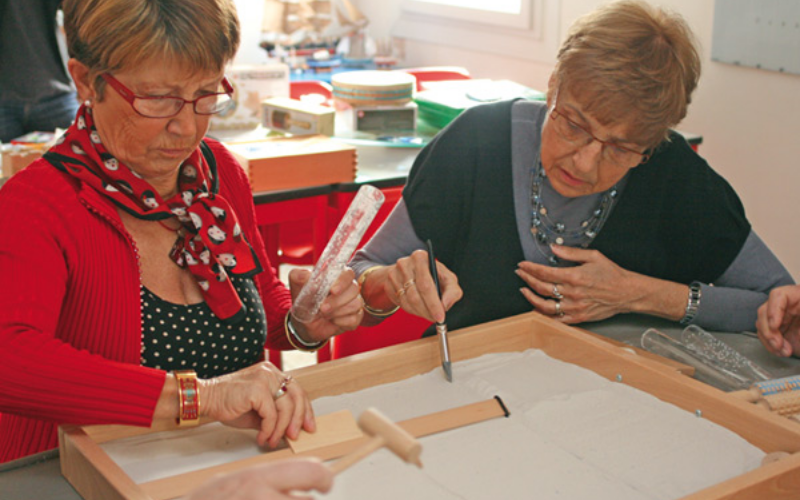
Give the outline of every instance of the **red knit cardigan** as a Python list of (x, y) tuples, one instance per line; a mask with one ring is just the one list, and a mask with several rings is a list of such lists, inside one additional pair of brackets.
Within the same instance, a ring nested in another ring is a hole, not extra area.
[[(136, 244), (125, 229), (114, 205), (98, 192), (40, 159), (8, 181), (0, 190), (0, 415), (0, 463), (58, 446), (56, 429), (58, 424), (119, 424), (149, 426), (167, 373), (140, 366), (141, 336), (140, 266)], [(252, 194), (245, 173), (229, 152), (218, 142), (207, 140), (217, 161), (221, 195), (232, 204), (244, 232), (265, 270), (255, 278), (266, 312), (268, 327), (267, 348), (291, 349), (284, 332), (283, 319), (291, 304), (290, 294), (270, 266), (256, 223)]]

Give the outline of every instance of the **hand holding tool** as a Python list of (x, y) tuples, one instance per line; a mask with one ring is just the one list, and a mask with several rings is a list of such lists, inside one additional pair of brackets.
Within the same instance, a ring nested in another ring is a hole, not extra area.
[[(448, 381), (452, 383), (452, 369), (449, 350), (448, 333), (446, 322), (436, 322), (436, 329), (440, 347), (440, 353), (442, 360), (442, 367)], [(442, 295), (436, 264), (431, 240), (430, 239), (426, 242), (429, 259), (430, 269), (440, 300)]]

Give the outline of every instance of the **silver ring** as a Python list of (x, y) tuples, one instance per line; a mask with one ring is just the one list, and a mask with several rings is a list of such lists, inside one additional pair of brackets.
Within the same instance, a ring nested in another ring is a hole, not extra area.
[(286, 394), (287, 387), (294, 378), (290, 375), (286, 375), (282, 381), (278, 389), (273, 396), (273, 399), (276, 400)]
[(563, 296), (558, 289), (558, 284), (553, 284), (552, 295), (555, 299), (559, 300), (563, 299)]
[(555, 311), (556, 315), (560, 317), (564, 315), (564, 314), (561, 309), (561, 303), (558, 301), (556, 301), (555, 304)]

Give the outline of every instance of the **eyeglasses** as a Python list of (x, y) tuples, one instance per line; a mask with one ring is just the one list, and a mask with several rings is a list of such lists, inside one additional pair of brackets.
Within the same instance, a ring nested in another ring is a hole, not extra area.
[(177, 115), (187, 103), (192, 103), (195, 114), (208, 115), (220, 113), (230, 109), (234, 102), (232, 96), (234, 89), (225, 76), (221, 82), (224, 92), (205, 94), (193, 100), (188, 100), (175, 96), (138, 96), (107, 72), (100, 76), (124, 99), (128, 102), (137, 113), (147, 118), (168, 118)]
[(563, 139), (579, 148), (588, 145), (595, 140), (602, 145), (601, 156), (601, 162), (606, 162), (624, 168), (631, 168), (646, 162), (649, 158), (649, 154), (636, 151), (613, 142), (604, 141), (596, 137), (587, 129), (569, 118), (554, 105), (551, 109), (552, 122), (555, 130)]

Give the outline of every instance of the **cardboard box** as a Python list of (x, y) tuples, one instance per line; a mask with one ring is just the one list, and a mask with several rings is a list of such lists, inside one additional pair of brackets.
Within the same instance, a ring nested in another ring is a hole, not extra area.
[(308, 136), (280, 137), (248, 142), (225, 143), (229, 150), (238, 158), (248, 175), (254, 192), (297, 188), (355, 181), (357, 159), (355, 146), (343, 143), (322, 135)]
[(261, 122), (261, 102), (268, 98), (278, 96), (289, 97), (289, 69), (287, 65), (282, 63), (266, 65), (243, 65), (233, 66), (227, 70), (226, 74), (234, 88), (234, 96), (235, 106), (229, 111), (223, 114), (212, 115), (209, 126), (210, 130), (239, 130), (256, 128)]
[(389, 133), (393, 132), (412, 133), (416, 130), (417, 111), (418, 107), (416, 103), (411, 102), (398, 106), (373, 106), (353, 107), (350, 111), (352, 114), (352, 126), (354, 130), (381, 133)]
[(308, 103), (295, 99), (283, 97), (273, 97), (262, 102), (262, 125), (267, 128), (281, 131), (296, 135), (320, 135), (333, 136), (334, 130), (335, 110), (331, 107)]
[(10, 177), (26, 167), (31, 163), (41, 157), (47, 148), (34, 145), (27, 145), (15, 144), (11, 145), (3, 144), (1, 151), (0, 164), (2, 167), (2, 177)]
[(37, 131), (28, 133), (13, 139), (7, 144), (0, 143), (0, 166), (2, 169), (2, 177), (6, 178), (10, 177), (26, 167), (31, 163), (41, 157), (51, 146), (55, 141), (56, 137), (61, 135), (61, 129), (54, 132), (49, 132)]

